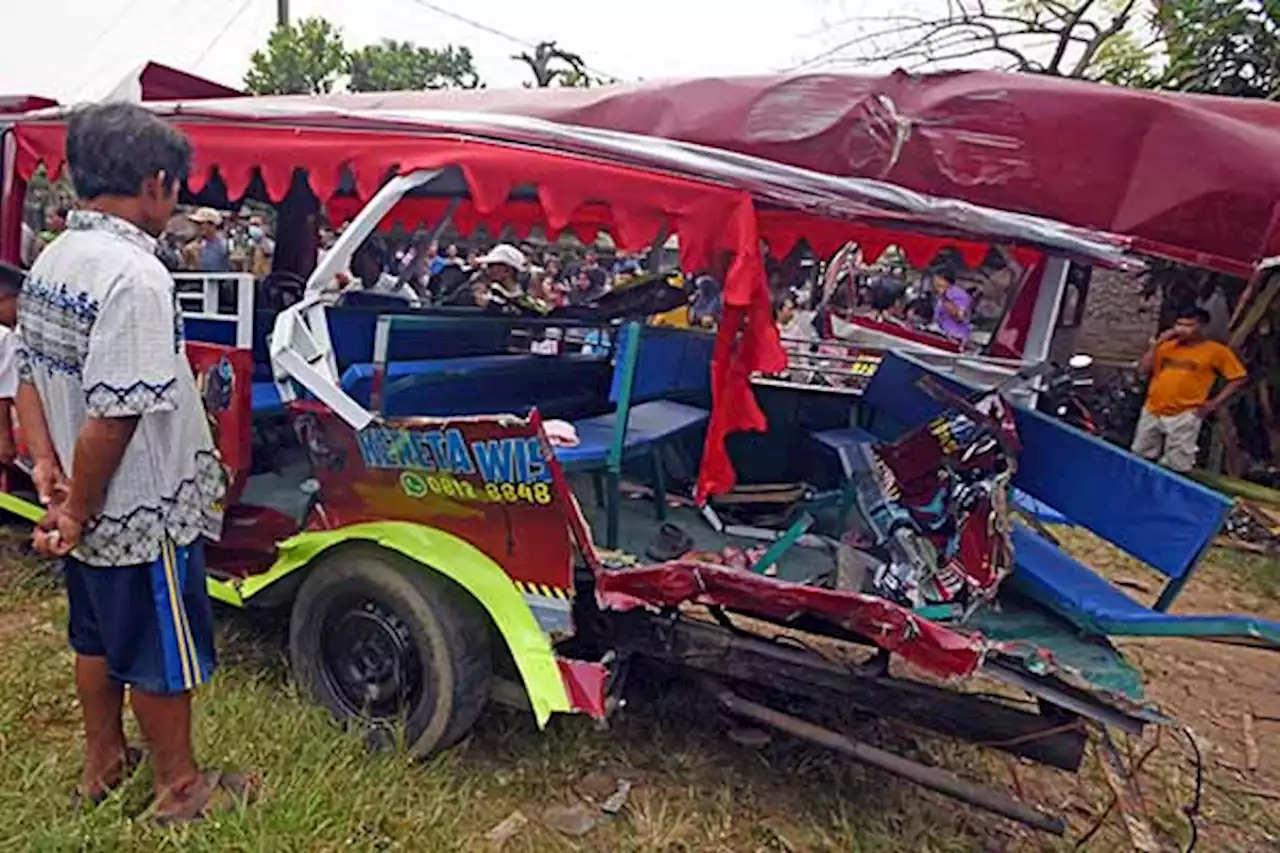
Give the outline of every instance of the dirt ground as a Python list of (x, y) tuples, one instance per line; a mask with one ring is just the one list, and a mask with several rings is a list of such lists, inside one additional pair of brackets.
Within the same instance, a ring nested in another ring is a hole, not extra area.
[[(799, 851), (1057, 853), (1073, 850), (1103, 815), (1111, 797), (1093, 749), (1078, 776), (1036, 767), (999, 754), (881, 723), (854, 721), (852, 735), (1004, 790), (1064, 816), (1070, 826), (1066, 839), (1050, 839), (785, 737), (750, 737), (694, 690), (653, 673), (637, 679), (630, 706), (605, 730), (577, 717), (558, 718), (542, 733), (522, 714), (493, 708), (462, 747), (422, 765), (393, 754), (369, 755), (357, 738), (340, 732), (292, 686), (278, 627), (221, 614), (219, 642), (224, 668), (198, 699), (197, 743), (209, 761), (257, 769), (266, 779), (267, 797), (256, 807), (186, 830), (161, 832), (146, 823), (149, 779), (142, 773), (105, 806), (89, 814), (69, 813), (65, 803), (79, 764), (78, 717), (64, 638), (65, 610), (54, 574), (0, 536), (0, 721), (0, 851), (177, 849), (188, 851), (406, 850), (615, 851), (795, 853)], [(1212, 853), (1269, 853), (1280, 846), (1280, 655), (1249, 649), (1179, 641), (1123, 641), (1122, 646), (1147, 674), (1150, 693), (1179, 724), (1190, 727), (1205, 759), (1196, 850)], [(1181, 728), (1170, 727), (1140, 743), (1118, 743), (1124, 761), (1141, 762), (1140, 790), (1160, 851), (1184, 851), (1191, 840), (1185, 809), (1195, 798), (1194, 752)], [(1177, 610), (1246, 612), (1280, 619), (1280, 563), (1216, 549), (1186, 589)], [(1072, 550), (1140, 598), (1155, 597), (1160, 580), (1088, 536), (1063, 533)], [(629, 785), (619, 814), (577, 837), (560, 828), (583, 803), (599, 803), (618, 791), (618, 779)], [(1131, 851), (1119, 814), (1110, 813), (1082, 850)], [(515, 831), (502, 844), (490, 839), (504, 822)], [(1246, 745), (1244, 714), (1252, 714), (1252, 747)]]

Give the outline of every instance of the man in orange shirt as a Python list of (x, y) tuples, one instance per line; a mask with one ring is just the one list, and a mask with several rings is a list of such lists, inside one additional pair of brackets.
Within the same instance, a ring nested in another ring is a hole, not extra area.
[[(1180, 312), (1173, 326), (1151, 342), (1139, 361), (1140, 372), (1151, 377), (1144, 408), (1137, 426), (1131, 449), (1135, 453), (1179, 472), (1189, 472), (1195, 465), (1198, 439), (1203, 421), (1224, 404), (1245, 381), (1247, 371), (1229, 347), (1204, 336), (1203, 330), (1210, 317), (1203, 309), (1191, 307)], [(1224, 383), (1215, 395), (1212, 390), (1220, 378)]]

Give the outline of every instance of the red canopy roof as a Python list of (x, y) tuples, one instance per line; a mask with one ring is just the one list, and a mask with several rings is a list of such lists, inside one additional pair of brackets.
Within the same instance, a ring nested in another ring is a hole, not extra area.
[(34, 95), (20, 95), (0, 95), (0, 115), (14, 115), (54, 106), (58, 103), (54, 100)]
[(157, 62), (148, 62), (136, 73), (141, 85), (142, 101), (193, 100), (235, 97), (245, 94), (236, 89)]
[[(994, 72), (960, 72), (934, 75), (753, 77), (645, 83), (594, 89), (485, 90), (339, 95), (304, 99), (307, 104), (360, 109), (452, 109), (532, 116), (560, 122), (675, 139), (748, 154), (833, 175), (878, 178), (922, 192), (1136, 237), (1150, 251), (1240, 274), (1263, 258), (1280, 254), (1280, 157), (1280, 106), (1260, 101), (1163, 94), (1035, 76)], [(253, 99), (263, 109), (303, 103), (298, 97)]]

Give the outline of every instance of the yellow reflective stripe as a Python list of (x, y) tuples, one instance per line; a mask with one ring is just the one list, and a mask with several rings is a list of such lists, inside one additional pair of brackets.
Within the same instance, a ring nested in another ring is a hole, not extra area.
[(170, 547), (171, 543), (166, 539), (161, 546), (161, 559), (166, 581), (179, 656), (183, 677), (184, 689), (189, 690), (193, 688), (190, 660), (187, 648), (188, 633), (185, 629), (185, 613), (177, 593), (177, 579), (173, 557)]
[[(179, 600), (182, 610), (182, 622), (184, 627), (191, 664), (193, 686), (203, 683), (204, 677), (200, 667), (197, 648), (191, 631), (189, 619), (185, 610), (185, 600), (180, 584), (179, 586)], [(175, 567), (175, 576), (177, 564), (176, 546), (170, 541), (173, 557), (173, 563)]]

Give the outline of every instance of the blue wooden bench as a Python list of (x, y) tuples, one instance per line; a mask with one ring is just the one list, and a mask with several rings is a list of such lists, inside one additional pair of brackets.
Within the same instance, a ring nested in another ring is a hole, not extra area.
[(567, 472), (591, 472), (596, 480), (597, 497), (606, 508), (606, 548), (617, 548), (620, 500), (619, 487), (623, 463), (645, 455), (651, 460), (655, 506), (660, 520), (665, 518), (665, 473), (661, 450), (663, 443), (681, 433), (702, 425), (708, 417), (707, 409), (679, 401), (680, 397), (704, 398), (710, 391), (710, 361), (715, 337), (702, 332), (654, 327), (633, 322), (619, 329), (609, 399), (615, 408), (612, 412), (573, 422), (580, 442), (575, 448), (556, 448), (557, 459)]
[[(1016, 569), (1009, 584), (1085, 630), (1103, 633), (1208, 636), (1258, 643), (1280, 635), (1280, 625), (1246, 617), (1192, 616), (1167, 613), (1219, 529), (1231, 504), (1227, 497), (1034, 410), (1019, 408), (1015, 414), (1023, 448), (1014, 480), (1015, 498), (1037, 510), (1053, 511), (1100, 536), (1167, 577), (1169, 581), (1150, 608), (1134, 600), (1035, 532), (1019, 527), (1014, 536)], [(918, 381), (928, 375), (960, 394), (971, 394), (975, 389), (931, 370), (907, 356), (891, 353), (886, 357), (861, 398), (860, 426), (815, 434), (816, 439), (835, 450), (841, 441), (868, 440), (890, 441), (943, 411), (946, 405), (919, 388)]]

